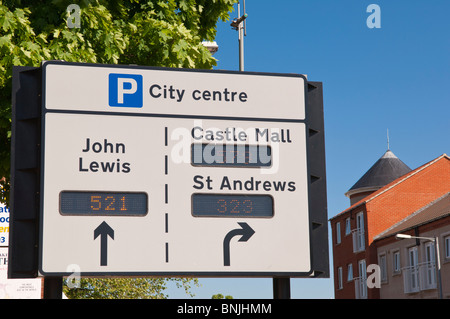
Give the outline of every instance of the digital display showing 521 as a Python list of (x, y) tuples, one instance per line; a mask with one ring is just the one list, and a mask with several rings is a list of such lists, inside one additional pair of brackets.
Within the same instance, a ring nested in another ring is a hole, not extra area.
[(64, 191), (60, 193), (60, 213), (63, 215), (78, 215), (101, 216), (142, 216), (147, 214), (147, 194), (143, 192), (99, 192), (77, 191)]

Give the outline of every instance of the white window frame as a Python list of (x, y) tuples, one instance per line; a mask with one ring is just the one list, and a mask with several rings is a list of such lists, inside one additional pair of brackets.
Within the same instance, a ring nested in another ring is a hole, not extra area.
[(347, 281), (353, 281), (354, 277), (353, 276), (353, 267), (352, 263), (351, 263), (347, 265)]
[(426, 242), (425, 244), (424, 242), (425, 255), (424, 253), (425, 258), (425, 262), (430, 263), (434, 263), (435, 261), (435, 249), (434, 242)]
[(336, 225), (336, 244), (340, 244), (341, 242), (341, 231), (340, 222), (337, 222)]
[(425, 263), (423, 271), (422, 276), (424, 276), (423, 280), (425, 280), (425, 285), (428, 287), (433, 287), (436, 285), (436, 281), (435, 256), (435, 246), (434, 242), (426, 242), (424, 245), (424, 249)]
[(401, 272), (401, 263), (400, 250), (399, 250), (392, 252), (392, 267), (393, 275), (402, 273)]
[(356, 228), (352, 231), (353, 243), (353, 252), (356, 253), (360, 252), (365, 250), (365, 243), (364, 222), (364, 212), (360, 212), (356, 214)]
[(338, 267), (337, 271), (338, 279), (338, 289), (343, 289), (343, 272), (342, 267)]
[(355, 281), (355, 285), (359, 286), (357, 287), (356, 287), (358, 292), (357, 297), (359, 299), (367, 299), (367, 272), (366, 263), (365, 259), (358, 261), (358, 271), (359, 277)]
[(409, 268), (413, 270), (410, 277), (412, 290), (413, 289), (418, 291), (419, 289), (419, 282), (418, 265), (419, 261), (418, 260), (418, 251), (417, 246), (413, 246), (408, 248), (408, 260)]
[(346, 217), (345, 224), (345, 235), (347, 235), (351, 234), (351, 221), (349, 216), (347, 219)]
[(411, 267), (417, 267), (418, 265), (418, 251), (417, 246), (413, 246), (408, 248), (408, 265)]
[(445, 260), (450, 260), (450, 235), (444, 237), (444, 246), (445, 252), (444, 256)]
[(366, 279), (367, 279), (367, 273), (366, 262), (364, 258), (363, 260), (359, 260), (358, 265), (359, 278), (360, 277)]
[(387, 282), (388, 277), (387, 272), (387, 260), (386, 253), (381, 253), (378, 257), (378, 261), (380, 269), (380, 278), (381, 282)]
[(362, 212), (360, 212), (356, 214), (356, 229), (362, 232), (364, 232), (364, 213)]

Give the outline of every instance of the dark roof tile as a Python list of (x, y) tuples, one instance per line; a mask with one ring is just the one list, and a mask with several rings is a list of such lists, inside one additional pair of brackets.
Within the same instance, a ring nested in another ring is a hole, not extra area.
[(358, 189), (364, 189), (371, 188), (375, 187), (380, 188), (388, 184), (394, 180), (402, 176), (411, 171), (409, 167), (398, 158), (388, 149), (383, 156), (352, 186), (348, 192), (355, 193), (354, 191)]

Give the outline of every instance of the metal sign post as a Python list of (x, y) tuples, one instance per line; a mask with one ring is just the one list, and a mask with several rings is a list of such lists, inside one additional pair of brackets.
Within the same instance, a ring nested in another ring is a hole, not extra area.
[(44, 277), (44, 294), (43, 298), (46, 299), (62, 299), (63, 291), (63, 281), (62, 277)]
[(273, 278), (273, 295), (274, 299), (290, 299), (291, 295), (290, 288), (290, 280), (289, 276), (284, 278)]

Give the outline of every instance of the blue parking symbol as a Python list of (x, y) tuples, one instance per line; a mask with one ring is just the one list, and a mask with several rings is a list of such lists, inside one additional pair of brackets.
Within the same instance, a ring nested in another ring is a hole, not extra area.
[(114, 107), (124, 107), (141, 108), (143, 105), (143, 100), (142, 75), (109, 73), (109, 106)]

